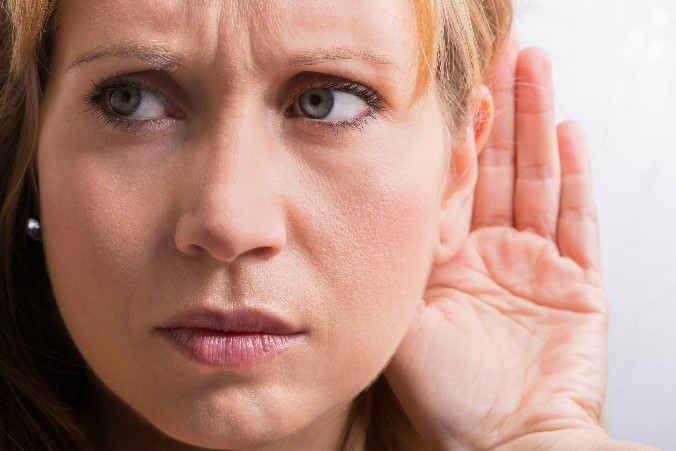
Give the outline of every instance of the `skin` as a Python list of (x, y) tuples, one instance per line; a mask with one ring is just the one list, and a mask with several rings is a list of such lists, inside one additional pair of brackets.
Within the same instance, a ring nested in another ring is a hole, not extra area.
[[(466, 144), (449, 149), (443, 135), (443, 116), (433, 89), (411, 107), (417, 63), (414, 10), (405, 2), (391, 1), (388, 7), (368, 1), (334, 2), (301, 1), (295, 2), (205, 1), (187, 8), (183, 2), (104, 0), (95, 3), (72, 0), (61, 4), (52, 69), (42, 106), (38, 159), (42, 232), (47, 264), (58, 306), (72, 338), (93, 371), (89, 410), (91, 435), (100, 448), (178, 449), (193, 446), (224, 449), (331, 449), (337, 446), (352, 400), (383, 370), (407, 331), (426, 285), (432, 263), (465, 238), (464, 219), (469, 218), (476, 166), (473, 135)], [(213, 368), (187, 359), (157, 333), (156, 328), (173, 316), (199, 306), (221, 309), (254, 308), (280, 316), (300, 331), (300, 342), (265, 364), (236, 369)], [(331, 126), (301, 117), (290, 106), (304, 89), (341, 77), (378, 91), (386, 107), (352, 126)], [(121, 74), (162, 94), (157, 120), (145, 124), (111, 123), (109, 105), (91, 92)], [(441, 246), (441, 216), (458, 218), (456, 235), (446, 226)], [(453, 165), (444, 165), (448, 152), (453, 152)], [(488, 93), (483, 116), (490, 117)]]
[(495, 62), (488, 78), (495, 102), (495, 119), (490, 137), (479, 155), (479, 164), (470, 234), (458, 252), (434, 265), (424, 297), (409, 330), (385, 375), (415, 426), (437, 449), (496, 449), (504, 451), (532, 449), (562, 450), (651, 450), (645, 446), (610, 439), (602, 427), (606, 377), (606, 331), (608, 302), (602, 280), (598, 246), (598, 227), (586, 140), (579, 125), (572, 122), (555, 125), (550, 61), (544, 50), (531, 48), (520, 51), (513, 39)]
[[(433, 91), (409, 107), (417, 61), (413, 11), (393, 0), (389, 8), (367, 2), (204, 2), (185, 10), (178, 1), (98, 1), (63, 1), (53, 63), (42, 109), (38, 163), (43, 241), (53, 288), (66, 325), (93, 372), (88, 397), (89, 432), (99, 449), (189, 449), (194, 448), (335, 449), (352, 399), (388, 365), (385, 374), (415, 427), (438, 449), (635, 449), (639, 446), (611, 441), (599, 426), (605, 387), (605, 333), (607, 302), (600, 275), (595, 213), (584, 137), (576, 124), (554, 124), (548, 59), (541, 52), (510, 47), (492, 72), (498, 120), (482, 154), (476, 153), (489, 133), (492, 103), (485, 92), (480, 115), (488, 120), (447, 149), (439, 104)], [(213, 369), (188, 360), (156, 336), (153, 328), (177, 313), (202, 305), (226, 309), (252, 307), (280, 315), (302, 331), (302, 342), (270, 362), (243, 370)], [(380, 93), (388, 107), (357, 127), (329, 128), (289, 114), (288, 106), (306, 85), (340, 77), (371, 87)], [(106, 123), (84, 98), (90, 96), (95, 82), (128, 73), (170, 98), (172, 118), (139, 127)], [(139, 46), (162, 44), (161, 57), (145, 58), (101, 53), (103, 43), (139, 50)], [(442, 164), (450, 151), (452, 166)], [(317, 50), (323, 59), (307, 58)]]

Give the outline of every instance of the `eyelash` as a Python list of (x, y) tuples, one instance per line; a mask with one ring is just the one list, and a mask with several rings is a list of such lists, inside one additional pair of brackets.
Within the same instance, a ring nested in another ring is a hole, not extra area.
[(315, 81), (305, 85), (293, 91), (292, 100), (287, 106), (287, 116), (289, 116), (289, 112), (293, 110), (293, 104), (303, 92), (313, 89), (327, 89), (339, 91), (354, 95), (364, 101), (369, 108), (365, 114), (343, 121), (328, 121), (314, 120), (300, 116), (300, 120), (310, 123), (313, 127), (319, 127), (334, 133), (337, 138), (340, 130), (356, 130), (363, 131), (364, 127), (370, 123), (370, 121), (378, 119), (379, 115), (387, 109), (386, 101), (378, 92), (371, 88), (352, 81), (341, 79), (329, 80)]
[(104, 125), (111, 125), (115, 128), (121, 125), (126, 127), (126, 131), (140, 131), (143, 126), (154, 124), (160, 124), (168, 119), (171, 120), (174, 118), (169, 117), (146, 119), (132, 119), (121, 117), (107, 111), (104, 105), (106, 101), (106, 96), (113, 90), (124, 88), (132, 88), (150, 92), (160, 98), (168, 105), (173, 105), (162, 93), (151, 86), (133, 79), (121, 77), (117, 77), (111, 79), (94, 82), (94, 86), (91, 92), (85, 95), (83, 99), (88, 106), (87, 111), (91, 111), (98, 116)]
[[(311, 89), (327, 89), (345, 92), (356, 96), (367, 104), (368, 110), (365, 114), (343, 121), (322, 121), (305, 118), (300, 115), (299, 119), (309, 122), (316, 126), (324, 127), (338, 133), (338, 128), (362, 130), (369, 121), (377, 118), (379, 114), (386, 110), (386, 103), (384, 98), (372, 88), (347, 80), (338, 79), (323, 81), (315, 81), (294, 90), (292, 97), (294, 99), (286, 104), (285, 117), (296, 117), (291, 114), (294, 104), (302, 93)], [(114, 90), (124, 88), (133, 88), (149, 92), (160, 98), (169, 106), (174, 105), (162, 93), (150, 85), (131, 78), (121, 77), (116, 77), (111, 79), (95, 82), (91, 92), (83, 96), (83, 100), (88, 106), (87, 110), (95, 113), (105, 126), (112, 125), (114, 129), (119, 126), (126, 126), (126, 131), (136, 132), (148, 125), (159, 125), (169, 120), (177, 120), (170, 116), (161, 118), (143, 119), (131, 119), (118, 116), (106, 110), (105, 104), (107, 95)]]

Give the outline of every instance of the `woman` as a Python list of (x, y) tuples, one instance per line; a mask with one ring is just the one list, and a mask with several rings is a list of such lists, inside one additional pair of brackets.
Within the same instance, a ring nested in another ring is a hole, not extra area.
[[(524, 52), (518, 70), (524, 80), (515, 112), (510, 92), (516, 51), (510, 51), (495, 82), (509, 86), (496, 96), (500, 124), (488, 139), (494, 108), (489, 91), (480, 87), (485, 68), (509, 29), (510, 5), (507, 1), (383, 2), (199, 2), (106, 0), (99, 2), (2, 2), (0, 145), (2, 152), (2, 294), (1, 393), (6, 410), (0, 415), (3, 449), (420, 449), (424, 448), (529, 449), (541, 446), (615, 446), (599, 426), (603, 399), (606, 305), (596, 253), (594, 212), (581, 135), (572, 124), (554, 131), (547, 67), (540, 53)], [(512, 143), (516, 138), (517, 166), (514, 178)]]

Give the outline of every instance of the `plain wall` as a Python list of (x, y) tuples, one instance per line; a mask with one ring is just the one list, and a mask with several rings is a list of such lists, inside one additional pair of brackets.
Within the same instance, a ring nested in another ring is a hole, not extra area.
[(676, 449), (676, 0), (517, 0), (517, 31), (524, 46), (538, 45), (550, 51), (553, 61), (558, 120), (575, 119), (583, 124), (588, 134), (601, 227), (603, 267), (611, 304), (609, 339), (609, 383), (607, 397), (607, 418), (611, 435), (617, 438), (637, 441), (668, 450)]

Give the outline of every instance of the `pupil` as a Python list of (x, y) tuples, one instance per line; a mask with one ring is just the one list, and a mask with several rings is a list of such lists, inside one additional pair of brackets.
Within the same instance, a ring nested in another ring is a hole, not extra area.
[(333, 109), (334, 103), (334, 97), (333, 92), (329, 89), (319, 88), (309, 90), (303, 93), (298, 100), (298, 107), (303, 115), (311, 119), (323, 119), (327, 117)]

